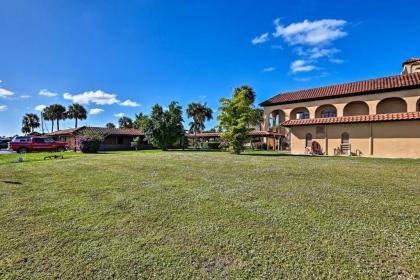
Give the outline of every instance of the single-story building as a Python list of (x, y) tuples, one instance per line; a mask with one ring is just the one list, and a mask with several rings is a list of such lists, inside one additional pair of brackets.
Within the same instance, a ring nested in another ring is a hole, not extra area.
[[(420, 58), (413, 58), (403, 62), (403, 70), (400, 75), (307, 89), (290, 92), (281, 93), (261, 103), (264, 108), (265, 113), (264, 130), (276, 132), (285, 136), (292, 154), (353, 155), (388, 157), (420, 158)], [(267, 138), (265, 142), (270, 143), (272, 139)]]
[(144, 132), (140, 130), (134, 129), (111, 128), (93, 127), (82, 126), (82, 127), (66, 129), (57, 131), (47, 134), (49, 136), (53, 137), (55, 140), (67, 142), (71, 150), (79, 150), (79, 142), (78, 140), (83, 133), (88, 130), (100, 133), (104, 135), (105, 139), (101, 146), (100, 150), (127, 150), (131, 149), (131, 143), (137, 136), (140, 140), (140, 147), (147, 148), (153, 147), (147, 143), (144, 139)]

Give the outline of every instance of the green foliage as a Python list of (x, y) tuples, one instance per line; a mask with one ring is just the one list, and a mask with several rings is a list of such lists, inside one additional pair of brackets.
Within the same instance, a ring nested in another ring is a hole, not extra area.
[(243, 86), (234, 90), (232, 99), (224, 98), (220, 99), (221, 104), (220, 108), (221, 114), (217, 117), (220, 122), (219, 127), (223, 129), (221, 137), (224, 141), (226, 141), (235, 154), (239, 154), (244, 148), (245, 143), (249, 140), (249, 132), (253, 130), (252, 126), (258, 125), (259, 117), (259, 111), (255, 108), (253, 104), (255, 100), (255, 93), (251, 87), (247, 86)]
[(106, 124), (106, 128), (115, 128), (116, 127), (115, 124), (114, 124), (110, 122)]
[(22, 122), (22, 132), (26, 134), (32, 132), (34, 132), (34, 129), (39, 127), (40, 125), (40, 120), (38, 116), (38, 115), (32, 113), (28, 113), (24, 115)]
[(57, 130), (60, 130), (59, 125), (59, 121), (61, 120), (65, 120), (66, 118), (66, 108), (63, 106), (59, 104), (54, 104), (45, 108), (43, 114), (45, 120), (51, 120), (52, 122), (52, 132), (54, 129), (54, 121), (56, 121), (57, 126)]
[(163, 150), (167, 150), (170, 146), (174, 145), (177, 141), (181, 140), (184, 135), (184, 131), (182, 113), (182, 107), (176, 102), (171, 102), (167, 110), (163, 110), (161, 106), (157, 104), (152, 107), (152, 112), (150, 118), (147, 122), (145, 129), (146, 140), (150, 143), (159, 148)]
[(66, 117), (69, 119), (75, 119), (75, 128), (77, 128), (78, 124), (78, 120), (85, 120), (87, 117), (87, 112), (85, 108), (81, 105), (77, 103), (74, 103), (68, 107), (66, 114)]
[[(188, 117), (193, 119), (193, 121), (189, 124), (190, 126), (189, 131), (193, 133), (195, 135), (200, 132), (202, 132), (205, 128), (205, 122), (206, 120), (210, 120), (213, 118), (212, 114), (213, 112), (211, 108), (209, 108), (206, 104), (196, 103), (194, 102), (189, 104), (187, 109), (186, 110), (187, 115)], [(194, 137), (194, 145), (195, 147), (197, 142), (195, 138)]]
[(120, 117), (118, 123), (119, 121), (119, 127), (121, 128), (125, 128), (129, 129), (133, 128), (133, 122), (131, 118), (124, 116), (122, 117)]
[(80, 150), (84, 153), (96, 153), (99, 151), (100, 147), (106, 136), (102, 132), (95, 130), (87, 128), (79, 132), (78, 136), (80, 143)]
[(144, 113), (140, 113), (135, 115), (135, 119), (133, 125), (134, 128), (137, 129), (144, 131), (149, 120), (149, 118), (148, 116), (143, 114)]

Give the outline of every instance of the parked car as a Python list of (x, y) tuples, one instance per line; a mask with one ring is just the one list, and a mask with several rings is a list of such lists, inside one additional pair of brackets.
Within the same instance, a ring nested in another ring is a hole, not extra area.
[(5, 139), (0, 139), (0, 149), (6, 149), (8, 148), (8, 144), (10, 141), (11, 140)]
[(68, 147), (68, 143), (56, 141), (51, 138), (35, 137), (15, 137), (9, 144), (9, 148), (20, 153), (30, 152), (35, 151), (56, 151), (60, 152), (65, 151)]

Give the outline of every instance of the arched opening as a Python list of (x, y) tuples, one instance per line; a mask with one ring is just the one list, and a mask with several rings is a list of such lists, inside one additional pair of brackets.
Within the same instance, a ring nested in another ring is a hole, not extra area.
[(369, 107), (365, 102), (361, 101), (355, 101), (347, 104), (344, 108), (343, 115), (346, 116), (369, 115)]
[(377, 115), (378, 114), (394, 113), (407, 112), (407, 105), (405, 101), (401, 98), (394, 97), (392, 98), (387, 98), (382, 100), (378, 103), (376, 111), (377, 111)]
[(349, 134), (346, 132), (345, 132), (341, 134), (341, 144), (349, 144)]
[(312, 145), (312, 135), (311, 133), (307, 133), (305, 137), (305, 146), (306, 148), (310, 148)]
[(280, 124), (285, 121), (285, 113), (281, 110), (275, 110), (270, 113), (270, 125), (269, 127), (270, 131), (279, 132), (280, 132)]
[(290, 115), (290, 117), (292, 120), (299, 119), (309, 119), (310, 116), (309, 111), (308, 109), (304, 107), (299, 107), (301, 108), (297, 108), (293, 109)]
[(335, 117), (337, 116), (337, 112), (336, 107), (330, 104), (326, 104), (328, 105), (323, 105), (317, 108), (316, 112), (315, 114), (316, 118), (326, 118)]

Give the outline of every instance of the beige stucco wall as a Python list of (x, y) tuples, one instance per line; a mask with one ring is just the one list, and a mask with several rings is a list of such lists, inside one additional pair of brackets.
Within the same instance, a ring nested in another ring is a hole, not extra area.
[(290, 119), (292, 110), (299, 107), (307, 108), (310, 114), (310, 118), (314, 118), (317, 108), (323, 105), (330, 104), (334, 105), (337, 110), (337, 116), (340, 117), (344, 115), (344, 107), (349, 103), (355, 101), (364, 101), (369, 107), (369, 114), (376, 114), (377, 103), (387, 98), (398, 97), (402, 98), (407, 103), (407, 112), (413, 112), (418, 110), (417, 102), (420, 100), (420, 89), (412, 89), (410, 90), (406, 90), (372, 94), (364, 95), (359, 95), (347, 97), (341, 97), (321, 100), (317, 100), (304, 102), (300, 102), (289, 104), (277, 105), (264, 107), (265, 117), (265, 124), (264, 126), (265, 130), (269, 130), (269, 117), (271, 112), (275, 110), (283, 110), (286, 120)]
[[(403, 121), (381, 122), (354, 124), (321, 125), (297, 126), (291, 128), (291, 134), (290, 138), (291, 142), (291, 154), (305, 154), (305, 138), (307, 133), (311, 133), (313, 137), (313, 141), (317, 141), (321, 146), (323, 152), (329, 155), (333, 155), (334, 149), (339, 147), (341, 143), (341, 134), (346, 131), (350, 136), (349, 142), (353, 153), (357, 150), (363, 155), (368, 156), (412, 158), (420, 158), (420, 120), (414, 121)], [(324, 134), (316, 134), (317, 127), (324, 127)]]

